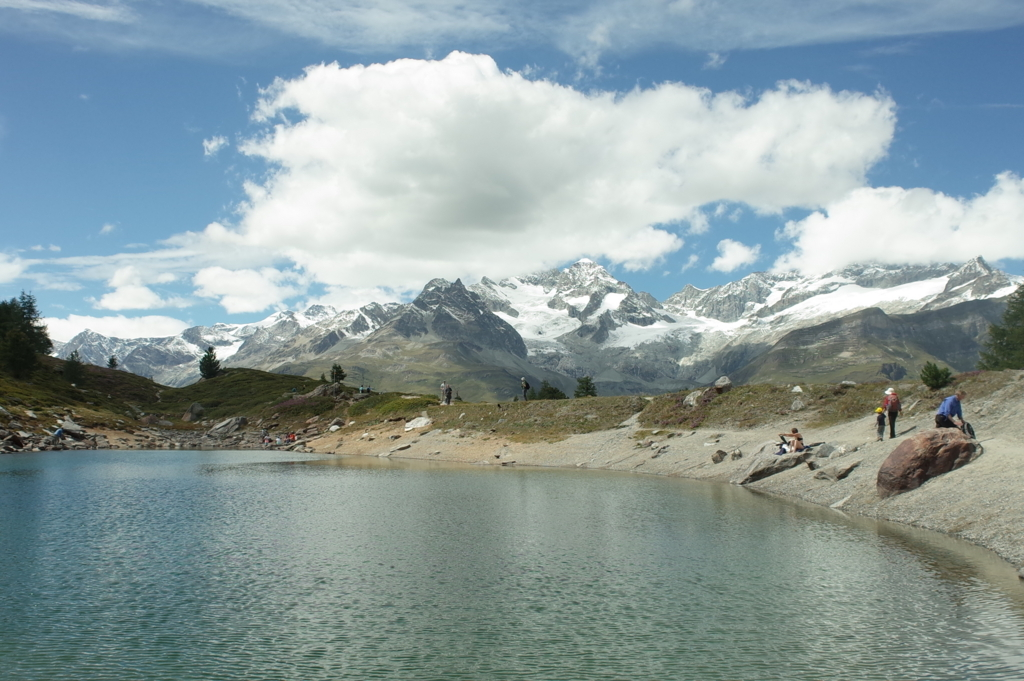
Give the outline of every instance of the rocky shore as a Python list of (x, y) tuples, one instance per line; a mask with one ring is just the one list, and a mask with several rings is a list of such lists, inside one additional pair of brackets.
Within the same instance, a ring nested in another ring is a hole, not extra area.
[[(840, 513), (855, 514), (945, 533), (991, 550), (1024, 573), (1024, 420), (1019, 416), (1024, 406), (1024, 372), (1019, 372), (1014, 381), (982, 402), (965, 401), (965, 413), (976, 429), (983, 452), (969, 464), (929, 480), (917, 489), (883, 499), (875, 487), (880, 466), (900, 442), (934, 427), (932, 410), (906, 406), (896, 440), (877, 441), (873, 415), (818, 431), (802, 430), (808, 443), (820, 443), (810, 461), (745, 484), (751, 490), (828, 507)], [(551, 443), (516, 443), (470, 429), (437, 430), (425, 419), (403, 423), (385, 424), (366, 430), (347, 427), (309, 439), (304, 451), (451, 461), (482, 465), (551, 466), (685, 477), (719, 483), (741, 483), (759, 461), (774, 457), (780, 433), (802, 422), (792, 420), (753, 430), (642, 430), (635, 416), (615, 429), (582, 435)]]
[[(323, 422), (313, 417), (297, 434), (297, 442), (266, 445), (262, 440), (262, 430), (277, 424), (247, 421), (240, 417), (203, 425), (204, 429), (184, 430), (158, 423), (130, 429), (85, 429), (75, 423), (71, 412), (63, 422), (66, 438), (58, 442), (44, 429), (28, 427), (12, 420), (0, 434), (3, 451), (43, 451), (51, 449), (275, 449), (300, 452), (434, 460), (493, 466), (537, 466), (611, 470), (642, 474), (677, 476), (723, 484), (742, 484), (750, 490), (831, 508), (838, 513), (855, 514), (941, 532), (990, 549), (1024, 573), (1024, 418), (1024, 372), (1018, 372), (1014, 381), (980, 402), (965, 401), (965, 414), (975, 427), (983, 452), (967, 465), (927, 481), (918, 488), (883, 499), (876, 487), (879, 468), (899, 443), (933, 427), (931, 410), (906, 405), (896, 440), (876, 441), (873, 415), (818, 431), (804, 429), (799, 415), (764, 428), (741, 430), (643, 430), (635, 415), (614, 429), (569, 437), (556, 442), (516, 443), (473, 428), (438, 429), (427, 418), (383, 423), (367, 429), (339, 418)], [(791, 467), (761, 475), (766, 464), (775, 466), (778, 434), (799, 425), (807, 443), (818, 443), (809, 459)]]

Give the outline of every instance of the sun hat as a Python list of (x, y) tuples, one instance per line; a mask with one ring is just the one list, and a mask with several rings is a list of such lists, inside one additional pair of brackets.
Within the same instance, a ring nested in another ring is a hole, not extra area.
[(885, 392), (886, 396), (895, 392), (894, 388), (890, 387)]
[(882, 407), (878, 407), (877, 409), (876, 407), (875, 413), (881, 413), (884, 411)]

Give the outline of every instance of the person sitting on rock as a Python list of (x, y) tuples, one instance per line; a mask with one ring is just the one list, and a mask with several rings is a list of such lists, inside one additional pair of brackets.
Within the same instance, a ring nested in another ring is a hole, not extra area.
[[(964, 390), (957, 390), (954, 394), (944, 399), (936, 412), (935, 419), (936, 428), (958, 428), (963, 429), (964, 424), (961, 403), (966, 394)], [(953, 421), (953, 417), (959, 419), (960, 423), (959, 426)]]
[(780, 437), (786, 440), (786, 444), (789, 452), (798, 452), (805, 449), (803, 437), (795, 426), (790, 433), (781, 433)]

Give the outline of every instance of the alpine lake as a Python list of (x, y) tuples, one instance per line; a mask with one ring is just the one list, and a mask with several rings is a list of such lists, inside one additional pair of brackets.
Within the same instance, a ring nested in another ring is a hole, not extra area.
[(0, 674), (4, 681), (122, 679), (420, 679), (958, 680), (1024, 679), (1024, 587), (1012, 567), (988, 552), (940, 535), (765, 497), (739, 487), (633, 474), (483, 466), (256, 451), (94, 451), (4, 455), (0, 460)]

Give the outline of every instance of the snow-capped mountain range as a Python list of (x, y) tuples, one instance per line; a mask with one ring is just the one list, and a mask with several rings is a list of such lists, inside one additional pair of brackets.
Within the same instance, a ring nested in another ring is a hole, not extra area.
[[(592, 375), (602, 394), (674, 390), (711, 382), (723, 374), (740, 373), (791, 334), (873, 309), (899, 324), (903, 349), (874, 347), (881, 364), (901, 363), (910, 371), (925, 361), (942, 361), (958, 370), (971, 369), (987, 324), (998, 319), (1002, 302), (1024, 279), (1007, 275), (977, 258), (961, 265), (902, 266), (860, 265), (812, 278), (790, 273), (754, 273), (734, 282), (704, 290), (689, 286), (662, 302), (615, 279), (600, 265), (584, 259), (567, 268), (495, 281), (486, 278), (470, 286), (435, 278), (412, 304), (374, 304), (343, 312), (324, 306), (276, 313), (257, 323), (194, 327), (169, 338), (117, 339), (86, 331), (60, 347), (58, 357), (77, 350), (85, 361), (104, 365), (112, 354), (124, 368), (176, 387), (198, 380), (198, 358), (212, 345), (224, 366), (240, 366), (317, 376), (336, 362), (382, 389), (430, 389), (442, 380), (464, 381), (468, 397), (510, 397), (522, 373), (572, 391), (576, 377)], [(945, 356), (924, 350), (913, 336), (913, 315), (941, 312), (940, 318), (972, 318), (974, 347)], [(850, 378), (865, 380), (863, 362)], [(841, 351), (864, 360), (862, 349)]]

